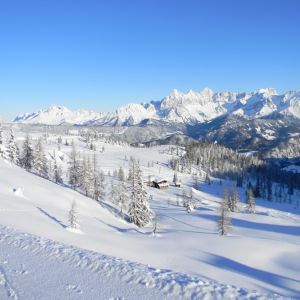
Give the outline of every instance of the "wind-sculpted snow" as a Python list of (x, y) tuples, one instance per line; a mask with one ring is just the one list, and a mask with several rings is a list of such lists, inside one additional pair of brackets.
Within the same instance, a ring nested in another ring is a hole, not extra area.
[[(1, 265), (0, 270), (0, 293), (1, 299), (21, 299), (36, 298), (38, 294), (41, 299), (56, 299), (55, 295), (59, 292), (61, 299), (91, 299), (97, 295), (98, 299), (108, 299), (106, 293), (110, 293), (110, 299), (243, 299), (284, 299), (280, 296), (275, 294), (263, 294), (228, 285), (224, 285), (197, 277), (192, 277), (181, 273), (158, 269), (144, 265), (58, 243), (51, 240), (41, 238), (30, 234), (20, 232), (0, 225), (0, 241), (1, 245), (0, 256)], [(30, 280), (33, 276), (35, 280), (34, 287), (28, 290), (24, 290), (24, 281)], [(56, 286), (56, 290), (48, 290), (49, 281)], [(92, 286), (95, 277), (98, 282), (97, 286)], [(50, 279), (44, 281), (42, 272)], [(43, 269), (50, 263), (52, 267), (47, 270)], [(85, 277), (86, 281), (78, 284)]]
[(53, 106), (47, 109), (34, 113), (28, 113), (16, 117), (13, 122), (17, 123), (36, 124), (59, 125), (66, 123), (68, 124), (87, 125), (100, 125), (118, 126), (143, 124), (147, 120), (151, 120), (182, 124), (192, 124), (203, 123), (213, 120), (218, 117), (228, 114), (233, 114), (243, 116), (250, 119), (254, 119), (268, 116), (276, 112), (281, 114), (300, 118), (300, 96), (299, 91), (293, 91), (278, 95), (275, 89), (261, 89), (257, 92), (245, 93), (224, 92), (216, 93), (210, 89), (206, 88), (199, 92), (191, 91), (184, 93), (175, 90), (168, 96), (159, 101), (142, 104), (129, 104), (118, 109), (114, 112), (100, 113), (84, 110), (72, 111), (62, 106)]

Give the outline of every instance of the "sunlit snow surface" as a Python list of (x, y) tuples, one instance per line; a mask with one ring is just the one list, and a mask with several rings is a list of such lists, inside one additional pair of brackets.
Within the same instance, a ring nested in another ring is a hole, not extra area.
[[(98, 299), (102, 294), (104, 299), (146, 299), (183, 298), (230, 299), (275, 298), (274, 293), (295, 298), (300, 298), (300, 217), (295, 205), (275, 204), (262, 200), (258, 200), (257, 214), (253, 215), (246, 213), (242, 204), (241, 212), (232, 214), (233, 230), (229, 236), (221, 237), (216, 233), (216, 221), (220, 199), (225, 185), (229, 189), (232, 183), (228, 182), (219, 185), (219, 179), (209, 186), (201, 182), (200, 192), (194, 191), (199, 208), (188, 214), (182, 206), (176, 206), (177, 196), (182, 194), (182, 190), (171, 186), (168, 190), (147, 189), (153, 197), (150, 205), (159, 217), (159, 232), (153, 237), (151, 226), (141, 229), (121, 219), (116, 212), (117, 208), (109, 202), (109, 194), (104, 202), (98, 203), (68, 188), (50, 182), (0, 160), (0, 222), (1, 226), (0, 255), (0, 299), (57, 299), (57, 292), (61, 295), (60, 299)], [(174, 172), (167, 167), (167, 162), (172, 156), (164, 152), (168, 147), (141, 149), (98, 142), (97, 149), (105, 148), (105, 152), (96, 151), (99, 165), (106, 173), (122, 166), (127, 173), (128, 158), (132, 155), (139, 159), (146, 179), (150, 175), (172, 179)], [(75, 199), (79, 216), (80, 232), (68, 231), (68, 212)], [(57, 136), (49, 138), (45, 149), (49, 158), (57, 148)], [(65, 160), (60, 162), (65, 169), (71, 146), (62, 146), (57, 155)], [(192, 182), (191, 176), (178, 173), (184, 188), (189, 189)], [(94, 152), (89, 150), (74, 136), (77, 149), (92, 156)], [(239, 189), (240, 199), (245, 200), (245, 190)], [(294, 201), (299, 200), (299, 191), (295, 191)], [(107, 274), (111, 276), (104, 285)], [(2, 226), (8, 226), (19, 231), (12, 230)], [(106, 176), (107, 182), (112, 178)]]

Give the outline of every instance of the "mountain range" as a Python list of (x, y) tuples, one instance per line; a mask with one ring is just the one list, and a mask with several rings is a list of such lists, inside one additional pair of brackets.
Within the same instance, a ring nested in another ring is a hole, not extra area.
[(120, 108), (113, 112), (95, 112), (81, 109), (81, 110), (72, 111), (63, 106), (52, 106), (47, 109), (18, 116), (12, 121), (16, 123), (58, 125), (64, 124), (81, 125), (110, 126), (126, 126), (144, 124), (153, 124), (153, 122), (162, 122), (191, 125), (202, 124), (207, 123), (225, 115), (233, 115), (242, 117), (249, 120), (264, 118), (276, 113), (282, 116), (289, 116), (300, 120), (300, 91), (292, 91), (279, 95), (274, 88), (261, 89), (255, 92), (245, 93), (239, 93), (227, 92), (215, 93), (210, 88), (206, 88), (199, 92), (191, 91), (184, 93), (174, 90), (170, 95), (165, 97), (160, 101), (153, 101), (148, 103), (136, 104), (129, 104)]

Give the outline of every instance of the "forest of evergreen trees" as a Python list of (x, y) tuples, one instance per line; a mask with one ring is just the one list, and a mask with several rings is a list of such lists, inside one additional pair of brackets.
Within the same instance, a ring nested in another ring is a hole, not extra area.
[[(42, 137), (35, 141), (27, 134), (20, 150), (16, 142), (12, 128), (9, 133), (8, 138), (4, 138), (2, 129), (0, 125), (0, 157), (6, 159), (32, 173), (58, 184), (64, 184), (85, 195), (97, 201), (109, 199), (112, 204), (119, 208), (118, 214), (122, 217), (132, 222), (141, 228), (146, 225), (151, 221), (152, 215), (148, 203), (148, 195), (145, 189), (142, 173), (138, 162), (133, 158), (129, 158), (129, 173), (127, 178), (122, 167), (114, 171), (105, 175), (98, 164), (95, 152), (92, 159), (78, 151), (73, 141), (69, 145), (69, 141), (65, 141), (65, 145), (71, 147), (67, 170), (63, 170), (57, 161), (55, 151), (51, 156), (51, 158), (47, 158), (44, 151)], [(71, 228), (76, 228), (76, 206), (74, 202), (69, 214), (69, 219)], [(100, 137), (85, 136), (86, 147), (95, 151), (96, 149), (92, 141)], [(57, 143), (59, 148), (63, 141), (59, 136)], [(104, 151), (103, 147), (100, 151)], [(105, 194), (109, 191), (109, 195)]]
[(291, 202), (291, 197), (294, 193), (295, 188), (300, 189), (300, 178), (299, 174), (285, 171), (281, 169), (278, 165), (269, 163), (268, 161), (259, 159), (256, 155), (241, 154), (233, 150), (217, 144), (202, 142), (185, 145), (185, 151), (178, 151), (170, 148), (170, 152), (173, 156), (169, 163), (171, 168), (176, 171), (190, 174), (199, 173), (203, 170), (210, 175), (219, 178), (235, 180), (238, 186), (252, 187), (254, 192), (255, 197), (261, 197), (270, 201), (285, 202)]

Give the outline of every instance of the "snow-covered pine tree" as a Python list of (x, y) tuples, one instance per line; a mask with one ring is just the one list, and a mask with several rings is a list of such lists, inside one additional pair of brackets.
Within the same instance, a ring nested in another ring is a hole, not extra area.
[(247, 191), (246, 199), (247, 207), (247, 212), (251, 213), (255, 213), (255, 203), (256, 205), (255, 200), (254, 193), (252, 187), (249, 187)]
[(3, 157), (4, 155), (4, 145), (3, 130), (1, 124), (0, 125), (0, 157)]
[(100, 199), (101, 191), (101, 187), (100, 176), (98, 170), (98, 166), (96, 154), (94, 153), (92, 164), (92, 183), (93, 197), (95, 200), (99, 200)]
[(33, 165), (34, 161), (34, 150), (33, 152), (31, 137), (28, 135), (26, 135), (23, 145), (21, 163), (22, 167), (28, 171), (32, 170)]
[(210, 174), (206, 173), (205, 182), (208, 186), (209, 185), (211, 184), (211, 180), (209, 175)]
[(97, 172), (93, 173), (93, 198), (98, 201), (101, 199), (104, 199), (105, 195), (104, 185), (102, 179), (101, 181), (102, 175), (101, 177), (100, 172), (96, 171)]
[(69, 227), (69, 228), (73, 229), (77, 229), (79, 227), (78, 224), (78, 220), (77, 215), (78, 213), (76, 209), (77, 209), (76, 204), (76, 203), (77, 202), (73, 201), (71, 208), (68, 215)]
[(116, 168), (113, 172), (113, 177), (117, 178), (118, 176), (118, 171)]
[(124, 181), (125, 179), (125, 175), (124, 171), (122, 167), (120, 167), (118, 171), (118, 177), (120, 181)]
[(260, 181), (259, 177), (257, 177), (254, 191), (254, 196), (258, 198), (262, 195), (261, 194), (260, 189), (261, 189), (260, 185)]
[(272, 183), (270, 179), (268, 179), (267, 182), (267, 199), (268, 201), (272, 201), (272, 196), (273, 190)]
[(81, 172), (79, 180), (79, 186), (81, 190), (85, 193), (85, 195), (89, 197), (93, 195), (93, 174), (91, 165), (90, 160), (89, 158), (84, 157), (81, 168)]
[(116, 205), (118, 205), (118, 197), (117, 186), (114, 179), (112, 179), (110, 183), (109, 192), (109, 194), (110, 202)]
[(227, 235), (229, 232), (231, 227), (230, 212), (228, 204), (229, 202), (228, 203), (227, 191), (225, 187), (224, 192), (224, 196), (223, 196), (220, 208), (220, 213), (217, 224), (218, 232), (221, 235)]
[(129, 199), (128, 189), (125, 182), (123, 181), (119, 181), (117, 185), (116, 183), (116, 195), (115, 200), (116, 205), (120, 208), (120, 215), (123, 215), (123, 211), (128, 207)]
[(57, 163), (57, 161), (55, 157), (54, 159), (53, 176), (54, 182), (58, 184), (59, 184), (63, 183), (62, 174), (62, 169)]
[(105, 178), (104, 174), (102, 170), (99, 171), (99, 170), (96, 154), (94, 153), (92, 165), (92, 182), (93, 198), (98, 201), (105, 198)]
[(183, 205), (188, 213), (190, 213), (194, 208), (193, 204), (191, 203), (194, 201), (194, 197), (192, 189), (191, 190), (188, 195), (187, 191), (183, 190), (182, 194), (183, 200)]
[[(133, 177), (133, 172), (132, 174), (133, 170), (130, 166), (128, 173), (128, 178), (127, 179), (130, 183), (132, 181)], [(129, 164), (132, 165), (133, 163), (132, 158), (130, 158)]]
[(75, 146), (74, 142), (72, 142), (72, 150), (70, 154), (70, 158), (69, 177), (69, 182), (71, 185), (73, 189), (75, 189), (79, 186), (80, 180), (80, 164), (78, 160), (78, 155)]
[(37, 145), (36, 145), (34, 153), (33, 167), (33, 171), (40, 176), (44, 178), (48, 178), (48, 164), (47, 159), (45, 155), (41, 139), (38, 139)]
[(3, 134), (3, 130), (1, 124), (0, 125), (0, 157), (1, 157), (5, 159), (9, 160), (9, 159), (8, 148), (7, 150), (5, 139)]
[(105, 176), (103, 171), (101, 169), (98, 176), (99, 178), (99, 184), (100, 198), (103, 199), (104, 199), (106, 194), (105, 191)]
[(175, 186), (178, 182), (178, 176), (176, 172), (174, 172), (173, 178), (173, 182)]
[(197, 190), (199, 190), (200, 186), (198, 173), (197, 175), (196, 173), (193, 177), (194, 183), (194, 188)]
[(240, 199), (239, 201), (239, 196), (238, 194), (235, 186), (232, 186), (231, 190), (231, 194), (229, 200), (229, 206), (231, 211), (234, 212), (239, 211), (239, 205)]
[(188, 197), (187, 192), (184, 188), (182, 191), (182, 202), (184, 207), (188, 210), (188, 203), (189, 205), (188, 201)]
[(9, 160), (13, 163), (17, 165), (20, 163), (19, 158), (19, 150), (17, 145), (15, 141), (15, 138), (14, 133), (12, 127), (10, 130), (8, 141), (7, 151)]
[(155, 235), (157, 234), (160, 227), (159, 225), (159, 221), (160, 219), (158, 215), (155, 215), (155, 216), (152, 221), (152, 234)]
[(149, 223), (151, 216), (151, 212), (148, 204), (147, 193), (145, 189), (143, 184), (142, 173), (138, 163), (134, 160), (131, 160), (131, 165), (130, 167), (132, 175), (131, 186), (131, 201), (129, 205), (128, 214), (131, 222), (140, 227), (143, 227)]
[(189, 201), (191, 209), (192, 210), (196, 208), (196, 199), (194, 193), (193, 188), (191, 188), (190, 193), (190, 197)]

